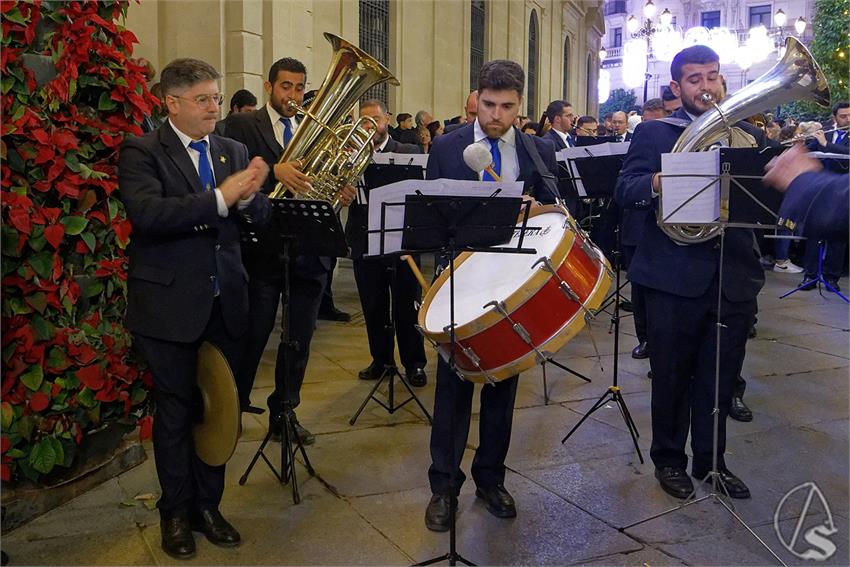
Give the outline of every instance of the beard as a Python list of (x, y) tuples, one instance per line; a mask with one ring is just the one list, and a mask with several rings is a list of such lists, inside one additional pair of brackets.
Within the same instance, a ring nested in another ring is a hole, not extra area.
[[(713, 108), (711, 105), (707, 105), (699, 100), (703, 93), (695, 95), (693, 98), (687, 97), (682, 97), (681, 100), (682, 106), (686, 111), (695, 116), (699, 116)], [(711, 96), (713, 96), (716, 103), (720, 103), (720, 98), (719, 94), (708, 92)]]
[(277, 113), (283, 117), (290, 118), (296, 115), (296, 111), (289, 108), (288, 101), (284, 101), (280, 99), (269, 98), (269, 101), (272, 107)]

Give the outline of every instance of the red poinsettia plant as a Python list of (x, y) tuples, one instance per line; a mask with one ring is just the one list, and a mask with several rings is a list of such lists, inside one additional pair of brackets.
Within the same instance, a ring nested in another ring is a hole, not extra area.
[[(141, 123), (158, 101), (147, 91), (144, 66), (130, 58), (136, 37), (121, 25), (129, 3), (125, 0), (70, 2), (41, 1), (13, 2), (3, 0), (0, 72), (2, 76), (2, 240), (2, 437), (2, 480), (41, 479), (59, 466), (70, 467), (79, 444), (87, 434), (116, 419), (141, 419), (144, 433), (150, 432), (150, 416), (142, 418), (151, 381), (149, 375), (132, 356), (130, 335), (122, 324), (126, 302), (126, 249), (132, 230), (120, 201), (116, 199), (118, 148), (125, 135), (142, 135)], [(32, 61), (52, 66), (53, 77), (37, 83)]]

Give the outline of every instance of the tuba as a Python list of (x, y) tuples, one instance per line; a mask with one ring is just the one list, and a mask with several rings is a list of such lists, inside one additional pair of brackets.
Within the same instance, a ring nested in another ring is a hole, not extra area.
[[(372, 118), (362, 117), (352, 124), (345, 123), (354, 106), (370, 88), (384, 82), (397, 86), (399, 82), (382, 64), (357, 47), (333, 34), (325, 33), (325, 37), (332, 45), (334, 52), (329, 69), (320, 89), (307, 110), (291, 100), (288, 106), (303, 114), (303, 118), (278, 163), (299, 160), (302, 166), (301, 171), (312, 178), (312, 188), (309, 192), (296, 194), (295, 198), (327, 201), (333, 204), (335, 210), (341, 208), (335, 194), (343, 187), (356, 181), (370, 161), (372, 153), (372, 140), (377, 126)], [(285, 198), (289, 190), (279, 182), (269, 196), (273, 198)], [(371, 124), (371, 129), (363, 128), (367, 123)]]
[[(703, 100), (712, 104), (714, 109), (707, 111), (691, 123), (679, 137), (671, 152), (690, 152), (707, 150), (722, 140), (728, 140), (729, 146), (738, 147), (749, 145), (740, 141), (753, 138), (733, 124), (764, 110), (797, 100), (808, 99), (823, 107), (829, 106), (830, 96), (826, 79), (817, 63), (803, 44), (793, 37), (786, 39), (784, 56), (770, 70), (750, 84), (729, 96), (717, 105), (709, 93), (703, 94)], [(678, 244), (692, 244), (704, 242), (719, 235), (719, 227), (663, 223), (662, 211), (659, 206), (657, 220), (659, 228)]]

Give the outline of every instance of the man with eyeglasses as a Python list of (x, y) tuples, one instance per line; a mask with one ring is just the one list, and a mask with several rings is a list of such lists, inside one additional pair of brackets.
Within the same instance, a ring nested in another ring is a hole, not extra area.
[(598, 122), (595, 117), (589, 115), (585, 115), (578, 118), (576, 125), (576, 132), (577, 136), (597, 137), (598, 133)]
[[(300, 160), (277, 163), (301, 122), (296, 109), (289, 106), (290, 101), (303, 106), (306, 81), (306, 67), (295, 58), (283, 58), (272, 64), (264, 89), (269, 98), (267, 104), (252, 113), (233, 115), (227, 126), (226, 135), (245, 144), (251, 155), (260, 156), (274, 170), (261, 191), (270, 194), (278, 181), (294, 192), (308, 191), (312, 180), (301, 168)], [(310, 345), (317, 320), (322, 297), (332, 265), (330, 258), (311, 255), (298, 255), (293, 259), (290, 271), (290, 339), (298, 348), (288, 348), (282, 342), (278, 347), (275, 369), (275, 388), (267, 400), (270, 415), (269, 424), (274, 439), (280, 439), (282, 424), (278, 418), (282, 411), (291, 411), (293, 427), (290, 431), (293, 442), (298, 438), (304, 444), (312, 444), (316, 437), (294, 417), (294, 410), (300, 403), (300, 392), (308, 362)], [(279, 264), (262, 243), (270, 238), (260, 235), (259, 243), (243, 249), (246, 268), (250, 277), (250, 312), (249, 329), (242, 364), (235, 372), (243, 411), (258, 412), (250, 404), (250, 394), (262, 355), (274, 325), (283, 290), (282, 272)], [(354, 197), (354, 188), (347, 187), (339, 192), (340, 202), (347, 206)], [(290, 358), (288, 378), (284, 373), (287, 354)]]
[(240, 535), (222, 516), (218, 509), (224, 488), (225, 466), (211, 466), (202, 461), (195, 452), (191, 431), (201, 397), (197, 387), (197, 359), (199, 346), (206, 340), (220, 348), (232, 368), (237, 367), (248, 315), (248, 288), (240, 250), (240, 230), (244, 225), (263, 226), (271, 216), (268, 198), (259, 192), (270, 170), (260, 157), (250, 161), (247, 149), (242, 144), (213, 134), (223, 96), (219, 93), (219, 73), (207, 63), (193, 59), (177, 59), (161, 72), (163, 103), (168, 107), (168, 119), (160, 128), (144, 136), (126, 138), (121, 148), (119, 164), (119, 192), (134, 230), (128, 250), (129, 266), (126, 324), (153, 374), (156, 408), (152, 441), (162, 493), (158, 502), (161, 518), (161, 546), (166, 553), (181, 560), (194, 556), (196, 549), (192, 531), (201, 531), (215, 546), (232, 547), (240, 544)]

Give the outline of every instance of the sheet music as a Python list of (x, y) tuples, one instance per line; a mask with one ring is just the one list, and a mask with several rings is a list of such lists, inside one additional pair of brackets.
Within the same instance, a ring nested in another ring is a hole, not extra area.
[(606, 142), (606, 143), (590, 146), (583, 146), (571, 148), (566, 148), (556, 152), (556, 160), (567, 164), (569, 172), (575, 183), (579, 197), (587, 197), (587, 193), (576, 167), (574, 160), (580, 158), (596, 157), (616, 155), (622, 155), (627, 153), (630, 142)]
[(428, 154), (406, 154), (389, 152), (383, 153), (384, 152), (372, 154), (372, 163), (386, 165), (410, 165), (419, 166), (424, 169), (427, 168)]
[[(402, 228), (405, 208), (403, 205), (406, 195), (415, 195), (417, 191), (424, 195), (459, 196), (471, 196), (475, 197), (488, 196), (501, 188), (497, 198), (522, 197), (523, 182), (488, 182), (442, 179), (428, 181), (406, 180), (376, 188), (371, 190), (368, 211), (368, 247), (367, 256), (381, 254), (381, 235), (378, 231), (382, 228), (381, 223), (382, 203), (403, 203), (399, 205), (387, 206), (384, 229), (393, 229)], [(403, 231), (385, 232), (383, 253), (387, 254), (401, 250)]]
[[(661, 210), (664, 223), (705, 223), (718, 221), (720, 214), (720, 181), (716, 178), (719, 174), (719, 151), (706, 151), (662, 154), (662, 173)], [(669, 175), (682, 175), (680, 174), (699, 175), (701, 177), (665, 177)], [(675, 210), (698, 192), (697, 196), (677, 211)]]

